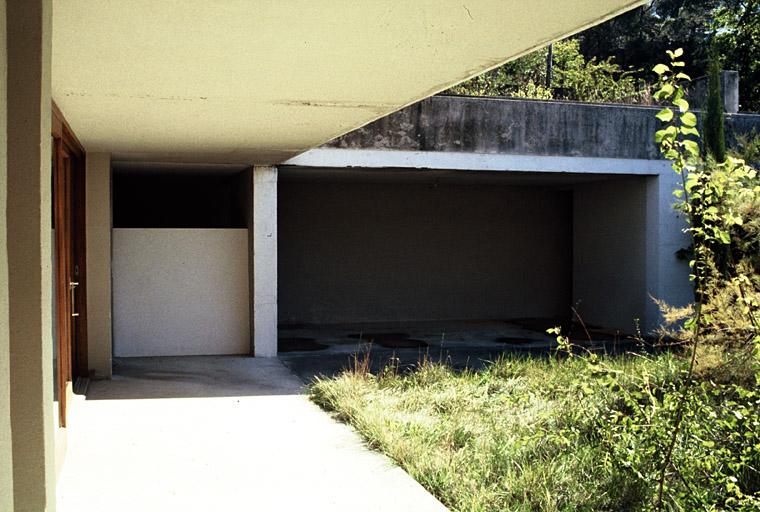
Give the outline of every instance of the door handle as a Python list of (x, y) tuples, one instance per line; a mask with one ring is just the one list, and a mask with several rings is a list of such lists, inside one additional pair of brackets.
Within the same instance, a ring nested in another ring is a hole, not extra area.
[(74, 317), (78, 317), (79, 313), (75, 311), (75, 289), (79, 284), (80, 283), (76, 282), (71, 281), (69, 284), (70, 289), (71, 311), (71, 316)]

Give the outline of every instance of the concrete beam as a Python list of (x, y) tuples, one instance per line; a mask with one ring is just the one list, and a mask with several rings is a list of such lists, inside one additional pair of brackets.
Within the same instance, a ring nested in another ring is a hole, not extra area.
[(86, 159), (86, 227), (87, 299), (88, 362), (91, 378), (110, 378), (112, 373), (112, 312), (111, 301), (112, 297), (111, 258), (111, 178), (110, 155), (102, 153), (88, 153)]
[(273, 166), (255, 166), (252, 170), (251, 204), (249, 226), (250, 270), (251, 318), (252, 354), (258, 357), (275, 357), (277, 353), (277, 187), (278, 169)]
[(10, 394), (12, 437), (14, 509), (20, 511), (42, 511), (55, 509), (54, 477), (53, 394), (51, 235), (51, 28), (52, 9), (51, 0), (8, 0), (6, 12), (7, 48), (7, 138), (7, 227), (10, 363)]
[(666, 170), (670, 170), (669, 162), (660, 160), (617, 158), (581, 157), (470, 153), (466, 152), (410, 151), (374, 149), (341, 149), (324, 147), (311, 150), (287, 161), (282, 165), (293, 165), (301, 167), (336, 168), (400, 168), (475, 171), (501, 171), (600, 174), (657, 175)]

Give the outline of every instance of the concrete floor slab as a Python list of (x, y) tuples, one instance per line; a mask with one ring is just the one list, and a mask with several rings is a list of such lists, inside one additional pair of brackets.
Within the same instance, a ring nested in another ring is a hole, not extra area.
[[(481, 321), (384, 322), (380, 323), (320, 325), (314, 326), (280, 326), (280, 336), (287, 338), (307, 338), (327, 347), (321, 350), (284, 352), (278, 354), (283, 363), (305, 382), (309, 382), (318, 376), (332, 376), (353, 365), (356, 359), (368, 358), (371, 372), (377, 373), (390, 363), (395, 364), (403, 370), (415, 368), (421, 361), (445, 362), (454, 368), (478, 370), (500, 357), (546, 357), (557, 348), (555, 337), (546, 333), (545, 328), (561, 324), (562, 320), (542, 319), (515, 321), (487, 320)], [(584, 335), (577, 327), (574, 342), (582, 344), (588, 348), (609, 353), (619, 353), (636, 345), (625, 334), (605, 336), (593, 343), (587, 343), (582, 339)], [(427, 346), (423, 348), (387, 348), (375, 343), (368, 343), (367, 337), (374, 333), (404, 333), (410, 338), (423, 341)], [(519, 322), (528, 322), (529, 328)], [(365, 339), (357, 339), (360, 334)]]
[(69, 433), (68, 454), (58, 483), (58, 511), (78, 511), (258, 511), (325, 510), (334, 511), (446, 511), (445, 507), (387, 458), (366, 448), (358, 435), (346, 426), (336, 422), (306, 399), (301, 382), (279, 360), (241, 357), (180, 357), (118, 360), (113, 381), (93, 381), (86, 400), (78, 404)]

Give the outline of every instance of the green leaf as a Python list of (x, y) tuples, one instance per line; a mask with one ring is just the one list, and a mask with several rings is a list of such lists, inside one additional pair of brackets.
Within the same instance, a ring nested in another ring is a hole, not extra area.
[(694, 187), (698, 185), (698, 178), (691, 174), (686, 177), (686, 180), (684, 186), (686, 190), (686, 191), (690, 193)]
[(656, 99), (668, 98), (674, 93), (675, 89), (671, 84), (664, 84), (655, 94)]
[(685, 113), (681, 115), (681, 120), (682, 124), (688, 127), (692, 127), (696, 126), (697, 122), (697, 120), (696, 115), (690, 112), (685, 112)]
[(672, 120), (673, 118), (673, 111), (669, 108), (665, 108), (656, 114), (657, 118), (663, 122), (668, 122)]
[(679, 130), (681, 134), (686, 135), (692, 135), (698, 137), (699, 137), (699, 132), (696, 128), (692, 127), (681, 126)]
[(682, 98), (678, 98), (680, 99), (674, 100), (673, 104), (678, 107), (680, 112), (687, 112), (689, 108), (689, 104), (688, 101)]
[(666, 52), (671, 59), (674, 59), (680, 57), (684, 54), (684, 52), (683, 48), (678, 48), (674, 51), (668, 50)]
[(687, 81), (691, 81), (691, 80), (690, 76), (682, 72), (680, 72), (675, 75), (675, 77), (678, 79), (686, 80)]
[(661, 75), (665, 73), (671, 69), (666, 65), (664, 64), (656, 64), (658, 65), (654, 66), (653, 70), (656, 74)]
[(658, 130), (655, 134), (655, 142), (658, 144), (664, 140), (666, 138), (671, 138), (674, 134), (668, 129), (661, 129), (663, 130)]
[(692, 140), (684, 140), (683, 143), (684, 148), (688, 151), (692, 157), (699, 157), (700, 151), (698, 143)]

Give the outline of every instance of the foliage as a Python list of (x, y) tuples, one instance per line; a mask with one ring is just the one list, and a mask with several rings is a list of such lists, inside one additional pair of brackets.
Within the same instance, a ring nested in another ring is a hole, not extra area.
[[(681, 358), (665, 352), (658, 355), (598, 356), (591, 362), (587, 357), (553, 358), (505, 358), (496, 361), (480, 372), (457, 372), (443, 364), (422, 363), (417, 370), (404, 374), (389, 370), (376, 376), (365, 372), (346, 372), (335, 378), (318, 380), (310, 389), (312, 400), (352, 425), (375, 448), (387, 454), (453, 511), (612, 511), (644, 509), (656, 499), (656, 486), (651, 485), (661, 458), (658, 448), (670, 431), (669, 414), (677, 405), (674, 391), (685, 377), (687, 363)], [(694, 481), (695, 497), (674, 495), (668, 501), (689, 510), (700, 510), (696, 500), (728, 501), (727, 487), (745, 489), (751, 484), (752, 472), (731, 470), (734, 459), (744, 457), (757, 462), (758, 424), (749, 425), (760, 402), (757, 393), (741, 391), (732, 385), (712, 384), (705, 380), (687, 404), (691, 436), (673, 450), (682, 472)], [(702, 476), (708, 467), (721, 473), (721, 486)], [(751, 503), (746, 496), (741, 498), (749, 511)]]
[[(683, 83), (690, 78), (681, 71), (683, 50), (668, 53), (671, 59), (669, 65), (659, 64), (653, 68), (660, 77), (660, 87), (654, 97), (671, 104), (656, 115), (666, 126), (657, 132), (656, 139), (665, 157), (672, 161), (673, 170), (682, 178), (683, 187), (675, 191), (678, 208), (685, 213), (693, 245), (692, 273), (696, 302), (674, 337), (681, 340), (688, 356), (688, 365), (681, 378), (668, 385), (653, 389), (645, 379), (632, 395), (620, 388), (625, 407), (608, 418), (604, 431), (613, 438), (608, 442), (611, 463), (629, 467), (642, 484), (658, 488), (650, 507), (655, 510), (758, 510), (760, 502), (760, 397), (754, 389), (760, 381), (760, 280), (742, 250), (732, 251), (733, 235), (744, 223), (739, 206), (747, 201), (754, 202), (760, 192), (757, 182), (757, 172), (740, 160), (730, 157), (724, 162), (701, 158), (697, 140), (696, 119), (684, 97)], [(699, 359), (710, 351), (722, 354), (713, 368), (706, 367)], [(700, 380), (700, 376), (722, 375), (722, 379)], [(709, 448), (708, 452), (695, 457), (700, 445)], [(609, 385), (619, 388), (614, 374)]]
[[(706, 75), (709, 65), (711, 47), (715, 47), (723, 59), (723, 68), (737, 70), (740, 75), (740, 97), (742, 110), (760, 111), (760, 42), (760, 0), (653, 0), (647, 4), (585, 31), (580, 35), (581, 53), (587, 57), (602, 59), (612, 57), (625, 69), (648, 70), (658, 63), (661, 48), (682, 47), (690, 57), (690, 66), (685, 71), (693, 76)], [(635, 78), (644, 78), (646, 71), (636, 71)]]
[[(515, 96), (543, 99), (564, 99), (581, 101), (648, 103), (649, 97), (647, 85), (649, 71), (658, 61), (661, 47), (682, 47), (690, 56), (690, 67), (684, 70), (692, 76), (706, 75), (711, 61), (710, 48), (722, 56), (724, 69), (738, 70), (740, 76), (740, 109), (760, 112), (760, 0), (652, 0), (647, 4), (585, 31), (575, 38), (554, 44), (556, 68), (564, 75), (565, 82), (555, 81), (550, 88), (546, 86), (546, 47), (450, 89), (452, 93), (482, 96)], [(576, 59), (582, 60), (582, 66), (573, 65)]]
[(754, 130), (749, 134), (737, 134), (735, 143), (731, 149), (731, 155), (748, 163), (756, 168), (760, 165), (760, 134), (757, 134)]
[[(617, 398), (598, 378), (590, 378), (586, 390), (576, 385), (579, 373), (586, 371), (585, 363), (580, 360), (558, 364), (551, 356), (539, 359), (509, 358), (498, 360), (481, 372), (457, 372), (444, 364), (422, 363), (416, 371), (405, 374), (389, 371), (376, 376), (359, 372), (347, 372), (335, 378), (319, 380), (309, 389), (313, 400), (353, 426), (375, 448), (383, 451), (453, 511), (607, 511), (629, 510), (646, 500), (651, 491), (629, 478), (627, 473), (603, 466), (605, 452), (600, 443), (603, 438), (596, 419), (600, 413), (616, 406)], [(666, 354), (655, 359), (631, 358), (609, 358), (609, 367), (627, 378), (647, 373), (654, 382), (669, 381), (677, 376), (683, 364)]]
[(625, 71), (611, 59), (599, 60), (593, 58), (588, 60), (579, 52), (579, 43), (577, 39), (570, 39), (553, 44), (554, 69), (553, 83), (551, 87), (546, 86), (546, 68), (547, 48), (536, 51), (452, 88), (448, 92), (455, 94), (482, 96), (509, 96), (539, 99), (554, 99), (596, 102), (636, 102), (648, 97), (647, 89), (639, 85), (630, 72)]
[(726, 159), (726, 152), (724, 126), (724, 104), (721, 91), (720, 76), (720, 69), (717, 57), (713, 57), (710, 64), (708, 74), (708, 81), (707, 104), (704, 123), (704, 139), (706, 151), (709, 154), (719, 163), (723, 163)]
[(714, 35), (714, 43), (720, 54), (724, 56), (724, 68), (738, 70), (740, 75), (740, 97), (742, 110), (760, 112), (760, 51), (760, 0), (723, 0), (713, 12), (712, 28)]

